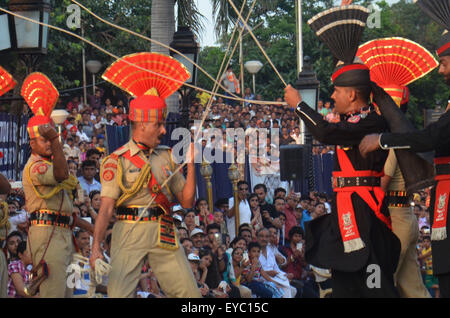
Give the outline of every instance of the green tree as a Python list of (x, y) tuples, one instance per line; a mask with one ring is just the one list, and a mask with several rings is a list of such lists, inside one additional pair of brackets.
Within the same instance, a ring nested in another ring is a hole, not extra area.
[[(48, 54), (40, 58), (39, 62), (32, 71), (40, 71), (48, 75), (59, 91), (82, 86), (82, 47), (86, 48), (86, 59), (96, 59), (101, 61), (106, 68), (114, 60), (109, 56), (75, 38), (55, 30), (49, 30), (48, 43)], [(151, 0), (124, 0), (120, 1), (98, 0), (85, 0), (81, 3), (100, 16), (119, 25), (129, 28), (150, 37), (149, 18), (151, 14)], [(81, 20), (86, 38), (118, 56), (133, 53), (137, 51), (150, 50), (150, 43), (106, 25), (81, 10)], [(16, 54), (2, 54), (2, 63), (13, 75), (18, 82), (14, 94), (19, 95), (22, 82), (26, 75), (26, 69), (24, 65)], [(66, 8), (73, 3), (69, 0), (59, 1), (53, 0), (49, 23), (64, 29), (68, 29), (66, 21), (69, 16)], [(9, 1), (5, 0), (0, 0), (0, 6), (6, 8)], [(78, 30), (68, 30), (80, 35), (82, 31)], [(78, 91), (77, 94), (82, 95), (82, 91)]]

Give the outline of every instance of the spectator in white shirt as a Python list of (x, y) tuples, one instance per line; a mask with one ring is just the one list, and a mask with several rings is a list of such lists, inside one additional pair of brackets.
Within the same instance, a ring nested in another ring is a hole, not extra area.
[[(239, 214), (239, 225), (246, 223), (251, 224), (251, 210), (247, 197), (248, 199), (249, 184), (245, 181), (239, 181), (237, 185), (238, 186)], [(229, 232), (230, 240), (233, 240), (236, 235), (235, 230), (235, 206), (234, 199), (232, 196), (229, 200), (229, 207), (231, 207), (226, 214), (226, 218), (227, 226)]]
[(94, 178), (97, 172), (96, 164), (95, 161), (89, 160), (87, 160), (82, 163), (81, 173), (82, 171), (82, 176), (78, 178), (78, 179), (83, 190), (87, 192), (86, 193), (88, 196), (90, 192), (96, 190), (101, 191), (101, 184)]
[(282, 271), (280, 269), (277, 264), (275, 256), (272, 251), (268, 246), (270, 237), (269, 231), (265, 227), (264, 229), (259, 230), (257, 236), (257, 240), (261, 247), (260, 260), (263, 270), (274, 280), (277, 286), (282, 289), (284, 293), (283, 298), (293, 298), (296, 293), (296, 289), (290, 285), (289, 280), (289, 275)]
[(299, 127), (295, 127), (293, 131), (291, 132), (290, 137), (294, 139), (296, 144), (301, 144), (302, 140), (301, 139), (300, 131)]

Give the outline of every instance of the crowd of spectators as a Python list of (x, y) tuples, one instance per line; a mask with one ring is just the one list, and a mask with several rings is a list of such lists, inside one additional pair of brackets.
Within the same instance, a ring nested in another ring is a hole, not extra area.
[[(221, 198), (214, 203), (214, 210), (210, 212), (207, 200), (198, 198), (193, 209), (184, 209), (179, 206), (173, 207), (173, 215), (178, 228), (177, 233), (198, 284), (199, 289), (204, 297), (244, 298), (257, 297), (270, 298), (291, 297), (310, 298), (330, 296), (330, 271), (307, 265), (304, 257), (305, 245), (304, 228), (306, 222), (331, 212), (331, 202), (327, 194), (314, 192), (307, 194), (294, 193), (285, 188), (268, 189), (265, 184), (255, 184), (251, 190), (247, 181), (239, 181), (238, 186), (238, 201), (240, 213), (240, 224), (236, 234), (234, 198)], [(94, 224), (100, 207), (101, 185), (99, 181), (99, 169), (101, 161), (107, 154), (105, 139), (105, 125), (128, 126), (127, 112), (129, 99), (114, 90), (106, 96), (103, 90), (98, 88), (95, 95), (88, 97), (89, 104), (84, 104), (79, 97), (73, 97), (65, 107), (71, 114), (65, 124), (63, 135), (65, 153), (70, 173), (79, 179), (79, 187), (75, 190), (74, 212)], [(203, 129), (216, 128), (243, 128), (247, 136), (257, 128), (280, 128), (279, 145), (301, 144), (299, 121), (293, 110), (283, 106), (246, 103), (242, 105), (228, 105), (219, 97), (212, 105), (211, 111)], [(28, 280), (31, 261), (26, 248), (28, 225), (28, 211), (24, 211), (25, 201), (23, 191), (19, 187), (8, 197), (10, 229), (3, 246), (7, 254), (9, 275), (8, 297), (25, 297), (24, 287)], [(419, 222), (420, 236), (417, 248), (425, 283), (434, 297), (438, 297), (438, 285), (432, 274), (432, 263), (430, 243), (430, 222), (427, 207), (427, 192), (421, 192), (415, 197), (414, 210)], [(136, 290), (140, 297), (165, 297), (149, 264), (145, 263), (142, 269), (142, 275)], [(198, 93), (189, 110), (191, 119), (200, 121), (210, 97), (205, 93)], [(76, 228), (74, 235), (81, 254), (89, 258), (92, 237), (86, 232)], [(338, 122), (339, 118), (330, 102), (319, 101), (319, 111), (329, 122)], [(111, 244), (111, 231), (115, 221), (113, 217), (108, 228), (103, 246), (105, 260), (109, 261)], [(333, 153), (333, 147), (322, 146), (313, 148), (314, 154)], [(88, 283), (77, 286), (74, 294), (80, 296), (86, 295)], [(261, 94), (254, 96), (248, 88), (245, 92), (246, 99), (262, 100)], [(104, 281), (97, 289), (98, 293), (106, 295), (107, 281), (106, 277)], [(89, 280), (89, 274), (83, 278)], [(212, 140), (205, 140), (206, 145)]]

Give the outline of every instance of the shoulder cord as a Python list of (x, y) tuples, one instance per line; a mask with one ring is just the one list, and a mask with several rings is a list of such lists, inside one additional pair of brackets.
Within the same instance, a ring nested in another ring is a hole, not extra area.
[(9, 230), (11, 227), (9, 220), (9, 214), (8, 205), (6, 202), (2, 201), (0, 203), (0, 208), (3, 209), (3, 216), (0, 220), (0, 228), (6, 227), (6, 235), (8, 234)]
[(76, 185), (79, 181), (72, 175), (70, 175), (69, 178), (60, 183), (52, 189), (49, 193), (44, 195), (45, 194), (40, 193), (38, 189), (34, 185), (31, 179), (30, 172), (31, 166), (33, 165), (29, 165), (29, 166), (25, 171), (25, 175), (27, 179), (34, 191), (37, 196), (41, 199), (49, 199), (54, 196), (58, 193), (63, 190), (67, 190), (72, 200), (73, 198), (72, 190), (76, 189)]
[(125, 187), (122, 180), (123, 174), (123, 169), (120, 157), (118, 160), (117, 174), (118, 172), (118, 184), (123, 193), (117, 201), (116, 203), (116, 207), (120, 206), (124, 202), (134, 195), (139, 191), (140, 191), (144, 184), (149, 184), (151, 177), (151, 166), (147, 163), (143, 166), (138, 178), (133, 185), (129, 188)]

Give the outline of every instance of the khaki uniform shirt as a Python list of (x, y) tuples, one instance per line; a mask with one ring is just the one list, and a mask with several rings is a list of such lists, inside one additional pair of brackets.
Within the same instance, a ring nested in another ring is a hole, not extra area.
[[(53, 172), (53, 163), (35, 154), (32, 154), (24, 168), (23, 175), (23, 184), (26, 200), (26, 211), (33, 212), (37, 210), (42, 210), (46, 209), (60, 212), (64, 215), (72, 215), (73, 203), (66, 190), (62, 190), (52, 197), (46, 200), (39, 197), (33, 188), (33, 184), (42, 195), (48, 194), (55, 186), (59, 184), (55, 179)], [(60, 209), (62, 197), (64, 200), (61, 208)], [(30, 179), (26, 176), (29, 172)]]
[(388, 158), (387, 158), (384, 169), (385, 175), (391, 177), (391, 180), (388, 187), (388, 191), (405, 191), (406, 187), (404, 179), (398, 164), (395, 152), (392, 148), (389, 152)]
[[(139, 176), (141, 169), (137, 167), (129, 160), (121, 156), (129, 150), (132, 157), (136, 155), (150, 164), (153, 175), (160, 186), (174, 173), (178, 166), (173, 161), (171, 151), (169, 147), (160, 146), (151, 151), (148, 158), (142, 149), (140, 149), (132, 139), (126, 144), (112, 154), (119, 156), (117, 160), (113, 155), (108, 156), (102, 163), (100, 175), (102, 187), (101, 196), (117, 200), (123, 193), (119, 186), (117, 168), (119, 159), (122, 166), (122, 183), (127, 188), (131, 188), (134, 184)], [(185, 179), (181, 172), (177, 172), (167, 184), (161, 190), (171, 203), (176, 199), (176, 194), (182, 192), (185, 183)], [(139, 206), (143, 207), (147, 206), (152, 197), (149, 189), (148, 184), (144, 184), (138, 193), (120, 205), (123, 206)]]

